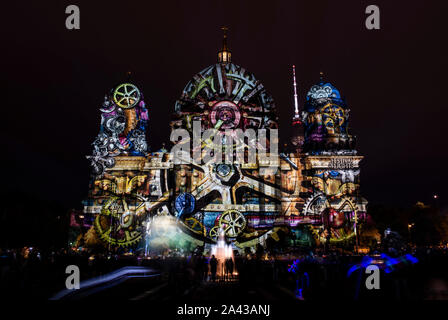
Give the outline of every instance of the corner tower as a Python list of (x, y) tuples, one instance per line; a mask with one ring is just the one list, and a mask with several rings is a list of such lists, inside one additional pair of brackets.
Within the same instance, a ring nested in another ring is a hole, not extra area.
[(306, 196), (306, 201), (302, 212), (303, 216), (320, 216), (322, 224), (314, 228), (315, 236), (323, 243), (339, 243), (351, 241), (357, 245), (361, 223), (366, 219), (366, 208), (367, 202), (359, 193), (360, 179), (360, 163), (363, 157), (358, 155), (355, 146), (355, 138), (349, 131), (349, 109), (344, 99), (342, 99), (339, 90), (329, 82), (324, 81), (321, 73), (320, 81), (308, 91), (302, 118), (305, 131), (305, 136), (303, 160), (305, 165), (305, 181), (303, 185), (307, 189)]

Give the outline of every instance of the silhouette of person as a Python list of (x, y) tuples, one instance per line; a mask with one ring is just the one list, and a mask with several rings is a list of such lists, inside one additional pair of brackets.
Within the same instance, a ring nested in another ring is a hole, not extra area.
[(232, 258), (227, 258), (225, 262), (226, 268), (226, 275), (227, 279), (228, 279), (232, 278), (233, 272), (233, 262)]
[(214, 280), (215, 282), (217, 270), (217, 266), (218, 262), (214, 255), (212, 255), (212, 258), (210, 260), (210, 269), (213, 282)]

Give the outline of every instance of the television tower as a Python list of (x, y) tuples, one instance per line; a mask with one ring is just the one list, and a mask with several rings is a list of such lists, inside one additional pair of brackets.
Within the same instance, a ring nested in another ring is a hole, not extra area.
[(295, 65), (292, 66), (293, 76), (294, 99), (294, 115), (292, 121), (293, 132), (292, 134), (291, 141), (292, 147), (294, 151), (299, 153), (303, 150), (304, 138), (304, 133), (303, 126), (299, 112), (298, 101), (297, 88), (295, 68)]
[(298, 108), (298, 104), (297, 87), (296, 80), (295, 65), (292, 66), (293, 70), (293, 82), (294, 94), (294, 98), (295, 114), (293, 119), (298, 119), (298, 121), (300, 121), (300, 117)]

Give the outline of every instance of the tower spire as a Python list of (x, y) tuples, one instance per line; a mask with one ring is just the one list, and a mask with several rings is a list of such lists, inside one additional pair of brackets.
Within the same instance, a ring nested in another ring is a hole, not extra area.
[(298, 100), (297, 92), (296, 77), (295, 69), (295, 65), (292, 66), (293, 74), (293, 78), (294, 96), (294, 100), (295, 114), (294, 118), (299, 118)]
[(228, 28), (224, 26), (225, 27), (221, 27), (221, 30), (223, 30), (223, 48), (221, 49), (226, 50), (228, 49), (227, 46), (227, 34)]
[(231, 61), (231, 52), (228, 48), (227, 43), (227, 34), (228, 28), (224, 26), (220, 29), (223, 30), (223, 43), (222, 48), (218, 53), (218, 62), (223, 64), (232, 62)]

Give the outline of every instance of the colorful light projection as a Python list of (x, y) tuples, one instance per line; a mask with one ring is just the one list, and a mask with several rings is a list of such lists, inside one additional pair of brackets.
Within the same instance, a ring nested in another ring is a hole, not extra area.
[(305, 140), (306, 146), (304, 151), (313, 155), (324, 154), (353, 155), (357, 153), (354, 149), (355, 139), (348, 131), (348, 124), (349, 110), (346, 105), (339, 92), (331, 83), (325, 82), (321, 78), (320, 82), (312, 87), (307, 94), (304, 111), (302, 113), (302, 120), (304, 124), (305, 132)]
[[(223, 230), (225, 237), (237, 248), (254, 247), (259, 244), (265, 245), (269, 238), (280, 242), (280, 234), (288, 234), (293, 229), (311, 228), (317, 243), (350, 241), (356, 239), (366, 215), (366, 200), (359, 195), (359, 164), (362, 159), (354, 148), (354, 137), (348, 133), (348, 108), (335, 87), (323, 81), (310, 89), (304, 109), (300, 114), (295, 105), (294, 125), (304, 126), (305, 141), (293, 152), (281, 152), (279, 161), (275, 164), (257, 156), (255, 163), (240, 163), (236, 161), (228, 163), (198, 163), (187, 153), (182, 164), (174, 163), (172, 154), (165, 150), (148, 154), (145, 135), (148, 116), (141, 92), (132, 84), (126, 83), (116, 87), (104, 101), (100, 133), (94, 143), (94, 154), (89, 157), (95, 174), (85, 212), (95, 215), (94, 229), (100, 239), (110, 246), (134, 246), (149, 238), (154, 219), (162, 215), (172, 217), (177, 227), (199, 244), (204, 245), (217, 243), (218, 230)], [(180, 128), (192, 132), (194, 120), (201, 120), (201, 131), (211, 128), (222, 135), (217, 137), (225, 140), (225, 131), (277, 128), (278, 122), (274, 101), (254, 75), (229, 61), (222, 61), (201, 71), (187, 84), (175, 106), (175, 111), (171, 125), (172, 130)], [(244, 141), (236, 141), (235, 145), (244, 147)], [(200, 148), (207, 147), (207, 141), (201, 141)], [(268, 135), (266, 146), (271, 142)], [(279, 170), (266, 170), (273, 167)]]
[(367, 201), (359, 195), (359, 179), (360, 169), (359, 165), (363, 157), (357, 155), (355, 148), (355, 138), (349, 132), (348, 128), (349, 116), (349, 110), (345, 102), (341, 98), (340, 92), (330, 83), (324, 82), (321, 77), (320, 82), (312, 87), (308, 92), (304, 110), (301, 115), (305, 130), (304, 160), (306, 170), (303, 185), (308, 189), (306, 193), (307, 198), (302, 213), (314, 226), (315, 236), (322, 242), (339, 242), (356, 238), (360, 230), (360, 226), (366, 217), (366, 209)]
[(99, 109), (102, 113), (101, 118), (100, 132), (93, 143), (93, 154), (86, 157), (91, 160), (91, 164), (95, 174), (102, 174), (105, 168), (112, 168), (115, 164), (115, 157), (119, 155), (134, 155), (145, 156), (147, 152), (146, 131), (148, 119), (148, 112), (142, 95), (138, 88), (134, 85), (129, 83), (124, 83), (111, 90), (110, 94), (105, 96), (102, 108)]
[[(188, 157), (185, 165), (174, 166), (174, 192), (176, 200), (176, 214), (183, 230), (209, 243), (214, 243), (218, 235), (218, 230), (222, 229), (226, 237), (239, 246), (258, 238), (270, 230), (274, 220), (279, 214), (282, 190), (275, 180), (279, 178), (273, 174), (269, 177), (261, 174), (258, 163), (252, 163), (244, 166), (236, 162), (216, 164), (212, 163), (201, 164)], [(200, 121), (202, 132), (211, 128), (218, 130), (218, 138), (212, 141), (225, 141), (227, 133), (238, 130), (278, 128), (278, 121), (274, 101), (254, 75), (243, 68), (228, 61), (221, 61), (201, 71), (187, 84), (175, 106), (175, 112), (171, 126), (173, 130), (181, 128), (193, 132), (193, 121)], [(245, 145), (244, 141), (240, 141), (233, 136), (234, 150)], [(210, 145), (205, 140), (205, 146)]]
[(91, 162), (94, 175), (88, 202), (84, 211), (95, 215), (93, 228), (97, 237), (110, 246), (129, 246), (136, 245), (142, 238), (143, 221), (146, 213), (146, 202), (148, 193), (143, 190), (149, 174), (142, 173), (141, 160), (144, 163), (147, 152), (146, 132), (148, 119), (148, 112), (141, 92), (134, 84), (124, 83), (113, 89), (105, 97), (101, 111), (101, 118), (100, 131), (93, 144), (93, 154), (87, 157)]

